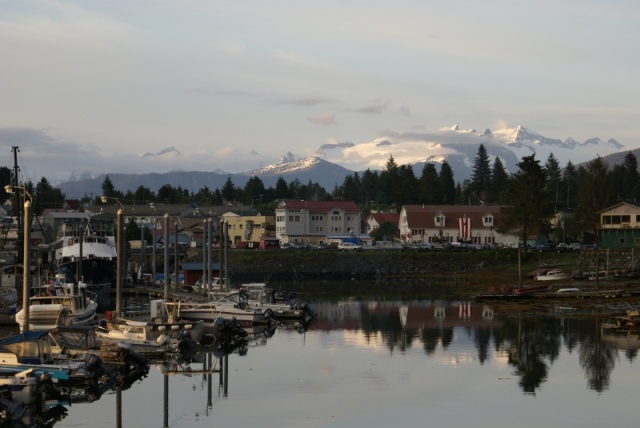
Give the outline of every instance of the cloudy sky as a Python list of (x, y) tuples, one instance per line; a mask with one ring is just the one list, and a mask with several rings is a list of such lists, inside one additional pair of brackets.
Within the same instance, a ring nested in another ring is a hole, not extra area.
[[(614, 138), (629, 148), (640, 147), (640, 43), (640, 3), (634, 0), (452, 0), (448, 1), (416, 0), (262, 0), (113, 0), (107, 1), (3, 0), (0, 4), (0, 165), (13, 166), (11, 146), (18, 146), (21, 172), (28, 179), (65, 180), (73, 171), (106, 172), (162, 172), (169, 169), (244, 172), (278, 160), (286, 152), (308, 157), (325, 143), (348, 142), (363, 144), (391, 135), (429, 133), (454, 124), (481, 130), (523, 125), (547, 137), (562, 139)], [(181, 155), (140, 158), (141, 153), (154, 153), (173, 146)]]

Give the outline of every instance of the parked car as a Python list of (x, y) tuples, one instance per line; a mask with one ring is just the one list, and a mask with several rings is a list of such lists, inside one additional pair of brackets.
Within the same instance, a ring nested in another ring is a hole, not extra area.
[(358, 251), (362, 250), (362, 246), (351, 242), (340, 242), (342, 243), (338, 244), (338, 249), (342, 251)]

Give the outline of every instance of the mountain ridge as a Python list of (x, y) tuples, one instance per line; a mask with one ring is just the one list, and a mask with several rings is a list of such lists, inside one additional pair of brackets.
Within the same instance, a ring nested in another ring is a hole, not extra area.
[[(462, 182), (470, 177), (479, 146), (483, 144), (492, 163), (498, 156), (508, 172), (515, 172), (522, 157), (534, 154), (543, 164), (552, 152), (562, 166), (570, 159), (575, 164), (588, 160), (584, 152), (588, 148), (603, 152), (616, 152), (625, 147), (614, 139), (604, 141), (597, 137), (590, 138), (581, 143), (571, 138), (563, 140), (545, 137), (523, 126), (478, 132), (474, 129), (461, 129), (458, 124), (438, 130), (431, 134), (395, 134), (379, 138), (369, 143), (357, 144), (347, 142), (322, 144), (311, 156), (300, 157), (289, 151), (280, 158), (280, 162), (274, 163), (242, 173), (230, 173), (218, 168), (208, 172), (173, 169), (164, 173), (146, 173), (138, 174), (106, 173), (91, 178), (84, 175), (75, 176), (79, 178), (58, 185), (62, 192), (73, 198), (100, 194), (102, 182), (108, 175), (117, 190), (124, 191), (134, 191), (140, 186), (144, 186), (155, 192), (166, 184), (196, 192), (205, 186), (211, 189), (221, 188), (229, 177), (237, 187), (243, 187), (250, 178), (255, 176), (260, 177), (266, 187), (274, 186), (280, 176), (288, 183), (294, 180), (317, 183), (329, 191), (343, 183), (345, 177), (356, 172), (360, 173), (366, 170), (382, 170), (390, 157), (394, 158), (398, 164), (411, 164), (418, 177), (426, 163), (441, 164), (445, 160), (451, 165), (456, 182)], [(168, 155), (172, 157), (181, 153), (172, 146), (153, 154), (142, 154), (140, 158)], [(368, 161), (366, 168), (348, 168), (351, 159)]]

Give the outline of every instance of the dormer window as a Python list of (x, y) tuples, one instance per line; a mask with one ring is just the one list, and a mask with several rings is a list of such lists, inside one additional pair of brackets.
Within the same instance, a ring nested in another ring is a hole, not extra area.
[(434, 221), (435, 227), (439, 227), (438, 228), (447, 226), (446, 225), (446, 219), (443, 213), (442, 212), (438, 212), (434, 217)]
[(484, 228), (485, 227), (493, 227), (494, 225), (494, 219), (493, 215), (489, 214), (485, 214), (482, 219)]

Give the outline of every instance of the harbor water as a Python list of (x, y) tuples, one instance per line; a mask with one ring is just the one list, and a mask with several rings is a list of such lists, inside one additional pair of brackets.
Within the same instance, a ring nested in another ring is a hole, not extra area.
[(612, 338), (603, 334), (602, 325), (609, 314), (584, 313), (567, 306), (543, 306), (525, 313), (501, 306), (462, 300), (401, 299), (393, 300), (332, 297), (310, 301), (318, 313), (317, 320), (306, 329), (298, 325), (283, 325), (271, 330), (256, 331), (247, 348), (224, 357), (214, 352), (202, 352), (189, 365), (153, 365), (147, 377), (118, 392), (111, 390), (93, 403), (73, 403), (56, 427), (242, 427), (265, 426), (292, 427), (456, 427), (467, 426), (497, 428), (555, 426), (580, 428), (609, 426), (637, 427), (638, 352), (640, 341), (636, 337)]

